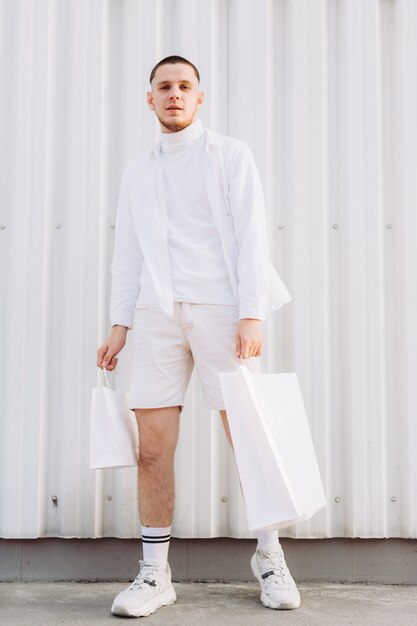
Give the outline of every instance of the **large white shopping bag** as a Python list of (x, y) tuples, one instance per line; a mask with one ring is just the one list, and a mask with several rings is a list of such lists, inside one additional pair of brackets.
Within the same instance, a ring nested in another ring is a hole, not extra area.
[(111, 389), (106, 372), (104, 369), (106, 385), (101, 388), (93, 388), (92, 393), (90, 420), (90, 469), (115, 468), (138, 466), (138, 432), (134, 412), (129, 409), (127, 395), (123, 392)]
[(234, 447), (237, 466), (246, 507), (249, 529), (282, 528), (308, 519), (327, 504), (301, 392), (296, 373), (251, 373), (246, 366), (241, 365), (235, 372), (220, 373), (220, 381)]

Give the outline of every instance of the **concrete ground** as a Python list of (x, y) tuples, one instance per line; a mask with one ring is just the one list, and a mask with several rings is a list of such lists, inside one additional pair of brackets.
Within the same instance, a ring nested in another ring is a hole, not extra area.
[[(259, 600), (259, 589), (257, 583), (239, 583), (174, 583), (178, 601), (170, 607), (163, 607), (145, 619), (148, 626), (227, 626), (266, 626), (278, 624), (282, 626), (343, 626), (347, 625), (370, 626), (417, 626), (417, 586), (317, 583), (299, 584), (303, 605), (296, 611), (276, 611), (263, 607)], [(125, 587), (125, 583), (36, 582), (0, 583), (0, 624), (6, 626), (64, 626), (68, 625), (113, 626), (132, 620), (112, 616), (108, 611), (114, 596)]]

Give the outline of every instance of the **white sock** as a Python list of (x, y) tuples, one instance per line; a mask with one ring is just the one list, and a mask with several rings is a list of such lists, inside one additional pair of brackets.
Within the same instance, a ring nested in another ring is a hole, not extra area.
[(143, 554), (143, 559), (156, 559), (162, 566), (166, 567), (167, 561), (171, 530), (172, 526), (155, 528), (146, 526), (141, 526)]
[(279, 538), (277, 530), (257, 530), (256, 535), (258, 543), (257, 544), (257, 550), (261, 548), (267, 544), (279, 544)]

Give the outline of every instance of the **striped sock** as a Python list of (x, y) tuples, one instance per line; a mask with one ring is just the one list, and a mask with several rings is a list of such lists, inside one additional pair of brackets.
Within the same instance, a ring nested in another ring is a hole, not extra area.
[(168, 556), (168, 552), (170, 539), (170, 535), (172, 526), (155, 528), (145, 526), (141, 526), (143, 554), (143, 559), (156, 559), (162, 566), (166, 567)]
[(278, 530), (256, 530), (256, 536), (258, 541), (256, 550), (261, 548), (267, 544), (279, 544)]

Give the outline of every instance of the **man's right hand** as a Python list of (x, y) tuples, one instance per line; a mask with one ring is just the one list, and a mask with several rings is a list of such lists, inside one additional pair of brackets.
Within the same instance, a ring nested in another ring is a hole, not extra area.
[(126, 339), (128, 328), (120, 325), (115, 325), (112, 329), (110, 336), (107, 341), (100, 346), (97, 351), (97, 366), (102, 369), (106, 368), (107, 371), (111, 371), (116, 368), (118, 360), (116, 356), (123, 348), (126, 342)]

